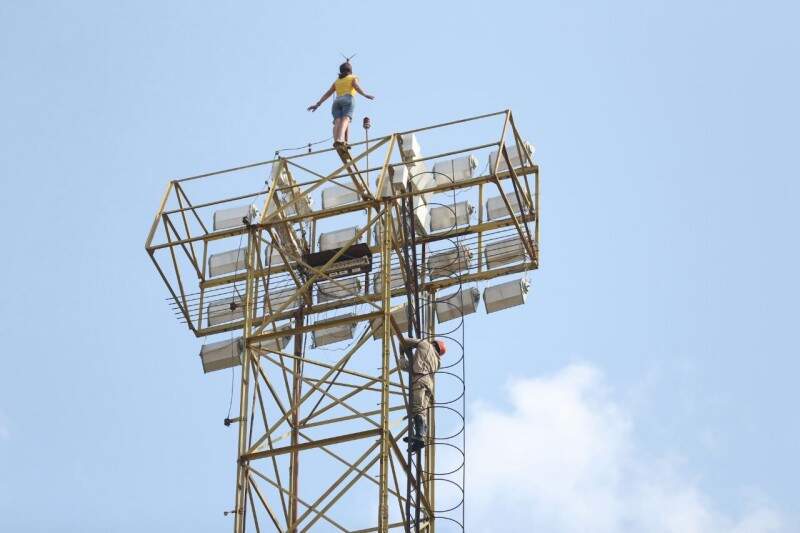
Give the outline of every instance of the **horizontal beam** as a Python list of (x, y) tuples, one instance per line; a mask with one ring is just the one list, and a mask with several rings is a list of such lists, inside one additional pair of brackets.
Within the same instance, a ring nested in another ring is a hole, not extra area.
[(326, 446), (334, 445), (339, 443), (362, 439), (380, 435), (381, 429), (378, 428), (369, 430), (311, 441), (293, 445), (256, 452), (244, 454), (239, 459), (239, 463), (265, 458)]

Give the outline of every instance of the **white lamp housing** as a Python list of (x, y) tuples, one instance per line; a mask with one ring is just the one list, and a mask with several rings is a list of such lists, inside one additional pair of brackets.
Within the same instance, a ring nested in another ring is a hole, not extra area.
[(213, 229), (216, 231), (243, 226), (246, 220), (248, 224), (253, 223), (258, 217), (259, 210), (254, 204), (222, 209), (214, 212), (213, 217)]
[(276, 312), (287, 302), (291, 302), (284, 310), (285, 312), (298, 306), (300, 299), (300, 295), (293, 297), (296, 292), (297, 287), (293, 285), (285, 288), (270, 290), (265, 297), (264, 302), (264, 311), (266, 315)]
[(441, 299), (437, 300), (436, 305), (436, 313), (438, 323), (442, 323), (447, 321), (456, 319), (469, 314), (475, 313), (480, 299), (480, 294), (477, 288), (472, 287), (467, 289), (458, 291)]
[(243, 351), (243, 342), (241, 336), (233, 339), (221, 341), (203, 345), (200, 352), (200, 356), (204, 372), (207, 373), (240, 365)]
[[(507, 207), (501, 196), (497, 196), (488, 199), (486, 203), (487, 215), (489, 221), (509, 217), (510, 215)], [(521, 212), (515, 193), (507, 193), (506, 196), (514, 214), (518, 214)]]
[(431, 218), (430, 227), (430, 231), (437, 231), (453, 229), (458, 226), (469, 224), (470, 218), (475, 208), (466, 201), (456, 203), (443, 206), (439, 206), (431, 208), (430, 213)]
[(428, 267), (430, 279), (433, 280), (438, 278), (449, 277), (461, 272), (468, 270), (471, 260), (471, 251), (464, 244), (460, 244), (456, 247), (445, 251), (432, 254), (428, 261)]
[[(382, 242), (382, 227), (384, 222), (384, 218), (383, 217), (376, 223), (374, 227), (374, 231), (375, 243), (377, 244)], [(395, 235), (400, 235), (400, 220), (396, 217), (392, 217), (392, 223), (394, 230)], [(395, 238), (393, 234), (392, 239)]]
[(289, 184), (288, 173), (284, 162), (279, 160), (273, 163), (271, 168), (270, 175), (273, 184), (278, 187), (284, 187)]
[(438, 185), (443, 185), (447, 183), (453, 183), (470, 179), (473, 177), (473, 170), (477, 167), (478, 161), (476, 157), (472, 155), (468, 155), (445, 161), (435, 163), (433, 169)]
[(333, 250), (344, 246), (355, 237), (359, 228), (355, 226), (320, 234), (319, 239), (319, 251)]
[[(353, 322), (329, 326), (314, 330), (312, 333), (315, 348), (346, 340), (353, 339), (355, 329), (357, 324)], [(317, 326), (329, 321), (353, 316), (352, 312), (347, 314), (342, 315), (329, 319), (317, 322)]]
[(317, 301), (320, 303), (347, 298), (353, 297), (361, 293), (361, 282), (359, 278), (352, 278), (336, 280), (338, 284), (330, 280), (322, 281), (317, 284)]
[[(392, 308), (391, 315), (403, 334), (405, 334), (408, 330), (408, 323), (407, 304), (403, 304)], [(371, 320), (371, 324), (373, 332), (373, 339), (377, 339), (382, 338), (383, 332), (383, 317)]]
[(484, 291), (484, 301), (486, 312), (491, 313), (512, 307), (525, 304), (530, 285), (529, 281), (524, 278), (505, 282), (491, 287), (487, 287)]
[(485, 259), (487, 267), (491, 269), (507, 264), (524, 260), (526, 256), (526, 250), (524, 244), (518, 235), (514, 237), (498, 240), (485, 245), (484, 250)]
[[(437, 180), (435, 174), (427, 170), (427, 165), (423, 162), (419, 162), (410, 166), (409, 171), (409, 177), (408, 182), (412, 191), (419, 193), (433, 188), (437, 186)], [(434, 193), (430, 192), (421, 195), (425, 202), (429, 202)]]
[[(261, 341), (256, 344), (256, 347), (263, 350), (272, 351), (283, 351), (290, 341), (293, 336), (289, 334), (268, 339)], [(278, 331), (283, 331), (293, 329), (287, 324), (277, 328)], [(272, 327), (265, 329), (265, 333), (273, 333)]]
[[(312, 211), (313, 200), (310, 195), (301, 191), (299, 186), (296, 185), (291, 188), (286, 196), (285, 203), (291, 203), (291, 206), (284, 210), (284, 214), (288, 216), (292, 216), (299, 213), (301, 215), (309, 215)], [(295, 198), (298, 201), (294, 202)]]
[(414, 196), (412, 199), (412, 203), (414, 215), (414, 219), (416, 224), (416, 231), (424, 235), (430, 234), (431, 214), (430, 209), (425, 199), (421, 196)]
[[(405, 285), (402, 268), (398, 266), (391, 268), (390, 275), (390, 287), (392, 291)], [(377, 272), (373, 278), (373, 291), (377, 293), (382, 292), (381, 279), (381, 273)]]
[(207, 306), (207, 320), (208, 326), (213, 326), (219, 324), (225, 323), (244, 318), (244, 309), (242, 297), (237, 295), (212, 302)]
[[(506, 145), (509, 158), (514, 169), (519, 168), (527, 164), (527, 158), (523, 161), (517, 149), (516, 143), (512, 141)], [(491, 173), (494, 169), (495, 162), (499, 152), (496, 150), (491, 153), (489, 159), (489, 173)], [(521, 144), (531, 157), (532, 158), (535, 151), (534, 147), (525, 140)], [(508, 170), (508, 167), (504, 159), (501, 154), (497, 172), (503, 172)]]
[(411, 133), (407, 134), (399, 135), (399, 145), (402, 158), (407, 161), (420, 157), (421, 149), (415, 134)]
[(265, 269), (268, 265), (272, 268), (283, 266), (284, 262), (280, 252), (272, 246), (267, 246), (265, 249), (264, 258), (264, 262), (263, 266)]
[(210, 255), (208, 259), (209, 272), (209, 276), (213, 277), (228, 273), (234, 272), (246, 268), (247, 247), (237, 249)]
[(328, 209), (338, 207), (344, 205), (355, 203), (360, 201), (360, 196), (356, 192), (336, 184), (335, 186), (326, 188), (322, 191), (322, 209)]

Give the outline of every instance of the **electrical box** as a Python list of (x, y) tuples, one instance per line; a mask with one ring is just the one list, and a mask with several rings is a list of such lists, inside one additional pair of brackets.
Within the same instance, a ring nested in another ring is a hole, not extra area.
[(431, 255), (428, 261), (428, 268), (430, 279), (450, 277), (462, 272), (468, 271), (471, 261), (472, 255), (470, 250), (464, 244), (460, 244), (447, 251), (437, 252)]
[(475, 313), (480, 299), (480, 294), (477, 288), (473, 287), (462, 290), (459, 290), (452, 294), (436, 300), (436, 308), (437, 322), (441, 323), (460, 318), (469, 314)]
[(238, 271), (246, 268), (247, 247), (237, 249), (210, 255), (208, 259), (209, 273), (209, 277), (215, 277), (220, 275)]
[(477, 168), (478, 162), (477, 158), (472, 155), (468, 155), (445, 161), (434, 163), (433, 172), (436, 177), (437, 184), (441, 185), (463, 181), (473, 178), (473, 170)]
[(526, 250), (522, 240), (517, 236), (513, 237), (492, 241), (484, 245), (484, 253), (486, 264), (489, 269), (493, 269), (506, 264), (518, 262), (524, 260), (526, 256)]
[(471, 216), (475, 208), (466, 201), (462, 201), (457, 203), (434, 207), (430, 211), (430, 231), (437, 231), (454, 229), (458, 226), (469, 224)]
[(243, 351), (243, 342), (241, 337), (207, 344), (201, 347), (200, 356), (204, 372), (207, 373), (233, 367), (241, 364), (241, 360)]
[(527, 279), (523, 278), (498, 284), (494, 286), (488, 287), (484, 290), (484, 301), (486, 312), (491, 313), (512, 307), (524, 304), (526, 302), (530, 284)]
[[(518, 168), (527, 165), (527, 158), (522, 159), (517, 149), (516, 143), (512, 139), (511, 142), (506, 144), (507, 152), (513, 168)], [(498, 151), (496, 150), (491, 153), (489, 159), (489, 173), (493, 173), (495, 162), (498, 156)], [(497, 171), (498, 173), (508, 171), (508, 167), (504, 159), (501, 154)], [(535, 150), (534, 147), (525, 140), (521, 143), (532, 159)]]
[(257, 221), (259, 211), (255, 204), (240, 206), (223, 209), (215, 211), (213, 215), (213, 229), (216, 231), (239, 227), (247, 224), (251, 224)]

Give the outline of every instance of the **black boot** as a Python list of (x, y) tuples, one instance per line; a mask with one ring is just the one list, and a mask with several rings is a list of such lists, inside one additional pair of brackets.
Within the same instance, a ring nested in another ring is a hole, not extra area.
[(427, 433), (427, 425), (424, 418), (422, 414), (418, 414), (414, 416), (414, 425), (415, 433), (412, 445), (418, 450), (424, 447), (426, 443)]

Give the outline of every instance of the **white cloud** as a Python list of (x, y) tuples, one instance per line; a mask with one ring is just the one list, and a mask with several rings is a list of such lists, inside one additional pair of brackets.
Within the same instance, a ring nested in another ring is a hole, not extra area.
[(639, 531), (651, 533), (776, 533), (786, 531), (781, 515), (766, 504), (755, 504), (735, 517), (720, 511), (675, 462), (667, 458), (645, 458), (634, 442), (633, 421), (628, 410), (613, 399), (599, 371), (588, 365), (573, 365), (548, 378), (516, 380), (509, 384), (510, 411), (483, 404), (473, 406), (468, 429), (468, 510), (467, 522), (471, 531), (498, 531), (499, 524), (507, 532), (526, 531), (616, 533)]

